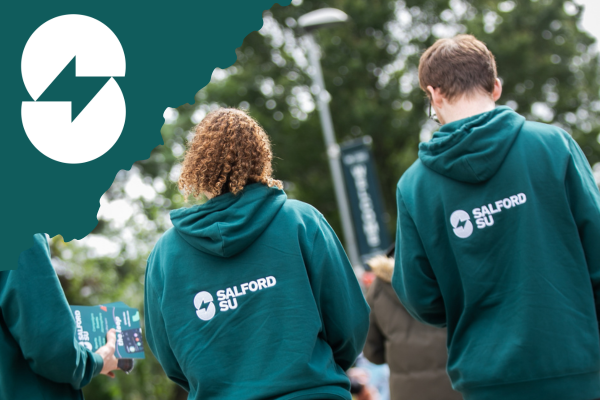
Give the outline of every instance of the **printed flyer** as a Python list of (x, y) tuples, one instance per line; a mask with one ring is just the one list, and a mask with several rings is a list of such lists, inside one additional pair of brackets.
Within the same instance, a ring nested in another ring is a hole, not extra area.
[(70, 306), (76, 323), (76, 337), (79, 344), (94, 352), (106, 343), (106, 334), (109, 330), (114, 328), (116, 331), (116, 338), (115, 357), (121, 359), (140, 359), (145, 358), (142, 337), (142, 331), (140, 325), (140, 315), (138, 310), (120, 302), (96, 306)]

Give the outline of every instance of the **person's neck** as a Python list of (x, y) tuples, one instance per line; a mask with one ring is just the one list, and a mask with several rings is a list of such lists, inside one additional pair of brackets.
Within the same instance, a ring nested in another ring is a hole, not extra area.
[(488, 96), (477, 95), (469, 97), (465, 96), (451, 103), (446, 102), (442, 113), (438, 117), (443, 124), (447, 124), (459, 120), (467, 118), (493, 110), (495, 107), (495, 102)]

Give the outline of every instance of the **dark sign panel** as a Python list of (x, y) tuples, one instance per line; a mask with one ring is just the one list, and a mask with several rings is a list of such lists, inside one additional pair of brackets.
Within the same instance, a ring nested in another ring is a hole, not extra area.
[(384, 223), (384, 211), (379, 184), (369, 145), (372, 139), (368, 136), (340, 145), (342, 162), (347, 190), (360, 254), (363, 262), (376, 255), (385, 253), (391, 242), (390, 238)]

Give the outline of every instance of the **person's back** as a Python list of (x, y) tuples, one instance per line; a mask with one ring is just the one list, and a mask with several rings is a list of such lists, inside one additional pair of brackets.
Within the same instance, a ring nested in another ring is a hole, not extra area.
[(115, 336), (114, 330), (110, 332), (109, 342), (94, 353), (79, 345), (75, 338), (75, 323), (50, 260), (49, 248), (46, 238), (43, 234), (35, 234), (32, 248), (21, 253), (17, 270), (0, 271), (0, 399), (36, 399), (52, 400), (83, 399), (81, 388), (90, 382), (93, 377), (101, 373), (113, 375), (109, 372), (117, 367), (117, 361), (114, 356)]
[(363, 353), (368, 360), (376, 364), (387, 363), (390, 371), (389, 384), (390, 400), (457, 400), (462, 398), (460, 394), (452, 389), (446, 370), (447, 353), (446, 344), (446, 330), (430, 326), (415, 320), (401, 304), (390, 283), (394, 267), (394, 259), (383, 255), (372, 258), (368, 263), (376, 277), (367, 292), (367, 301), (371, 309), (369, 330)]
[[(150, 256), (146, 276), (146, 334), (149, 344), (168, 376), (188, 391), (191, 399), (350, 399), (349, 382), (343, 370), (350, 367), (362, 349), (368, 327), (368, 309), (350, 265), (337, 238), (320, 213), (305, 203), (288, 199), (280, 188), (262, 183), (248, 184), (236, 193), (223, 193), (198, 206), (172, 211), (171, 216), (174, 227), (162, 236)], [(241, 118), (228, 126), (242, 125), (251, 119), (239, 110), (222, 110), (223, 118)], [(186, 160), (195, 156), (193, 143)], [(185, 160), (182, 179), (187, 180)], [(206, 118), (211, 121), (216, 116), (209, 114)]]
[[(567, 133), (553, 126), (529, 122), (506, 106), (497, 108), (446, 123), (430, 142), (421, 144), (418, 161), (405, 173), (398, 185), (399, 228), (397, 262), (402, 267), (394, 273), (393, 285), (407, 309), (416, 317), (430, 324), (448, 327), (449, 343), (448, 371), (454, 386), (467, 399), (571, 399), (589, 400), (600, 397), (600, 344), (595, 294), (600, 288), (600, 199), (589, 165), (579, 147)], [(463, 40), (464, 47), (473, 45), (468, 39)], [(501, 95), (495, 87), (494, 100)], [(423, 55), (435, 58), (435, 51)]]

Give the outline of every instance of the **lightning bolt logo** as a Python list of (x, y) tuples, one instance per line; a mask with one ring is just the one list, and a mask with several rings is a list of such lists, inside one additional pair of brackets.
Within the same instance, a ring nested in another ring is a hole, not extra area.
[(76, 77), (76, 57), (73, 58), (44, 92), (37, 101), (67, 101), (71, 102), (71, 121), (74, 121), (81, 112), (108, 81), (110, 77)]
[(460, 228), (465, 228), (467, 221), (468, 220), (463, 220), (465, 221), (459, 221), (456, 227), (457, 229)]
[(462, 210), (455, 210), (450, 217), (450, 223), (453, 229), (454, 234), (458, 237), (462, 239), (466, 239), (472, 234), (473, 230), (473, 226), (470, 215), (466, 211)]
[(213, 303), (203, 301), (202, 302), (198, 308), (198, 310), (207, 311), (209, 305)]
[(82, 164), (99, 158), (113, 147), (123, 131), (126, 117), (126, 107), (123, 92), (114, 77), (124, 77), (126, 68), (125, 55), (119, 39), (105, 24), (91, 17), (75, 14), (54, 17), (38, 27), (31, 35), (24, 47), (21, 62), (21, 71), (24, 85), (31, 99), (22, 99), (21, 114), (24, 131), (32, 145), (42, 154), (55, 161), (67, 164)]
[(209, 292), (203, 291), (196, 294), (193, 302), (196, 309), (196, 315), (200, 320), (207, 321), (213, 318), (216, 312), (216, 308), (213, 302), (213, 296)]

